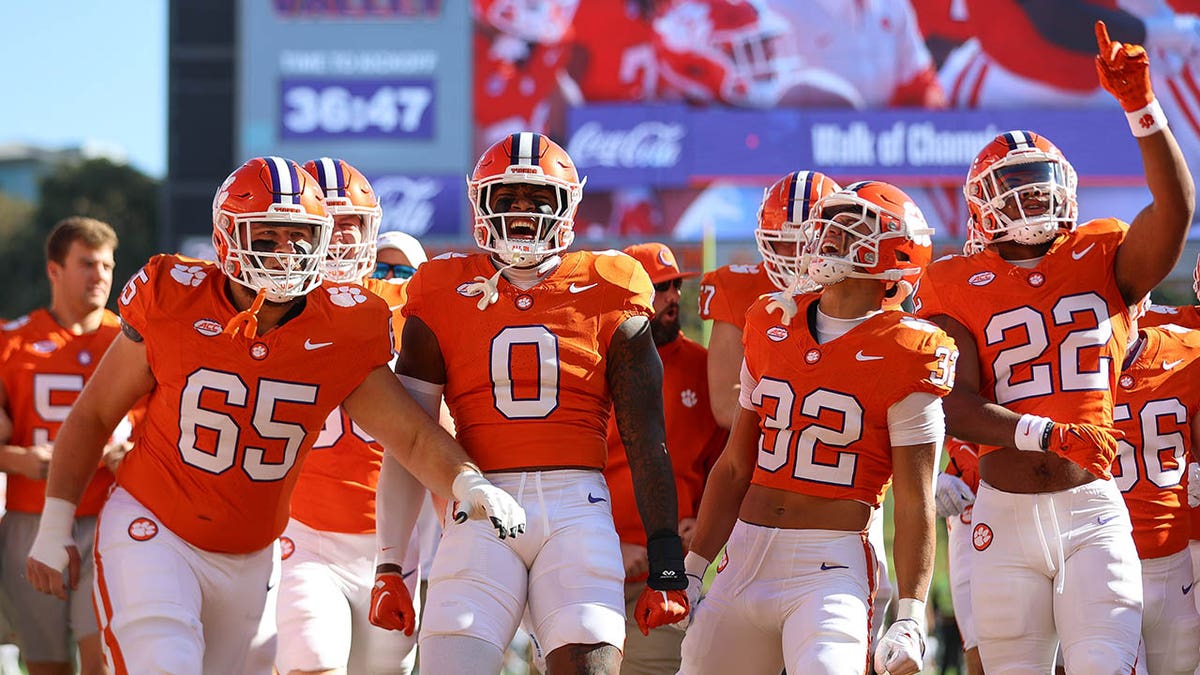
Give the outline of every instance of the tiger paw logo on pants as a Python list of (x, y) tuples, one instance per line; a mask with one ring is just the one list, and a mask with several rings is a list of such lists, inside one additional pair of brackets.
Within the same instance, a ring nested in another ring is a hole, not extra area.
[(148, 518), (143, 517), (139, 517), (130, 522), (128, 529), (128, 533), (131, 539), (138, 541), (146, 541), (153, 538), (157, 535), (159, 529), (156, 523)]

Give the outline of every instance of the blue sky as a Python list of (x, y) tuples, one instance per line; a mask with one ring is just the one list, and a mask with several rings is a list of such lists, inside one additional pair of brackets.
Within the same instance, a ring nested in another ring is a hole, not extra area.
[(124, 153), (131, 164), (156, 177), (164, 177), (166, 165), (167, 0), (7, 0), (0, 2), (0, 62), (5, 63), (5, 95), (0, 103), (0, 144), (23, 143), (57, 149), (76, 146), (112, 148)]

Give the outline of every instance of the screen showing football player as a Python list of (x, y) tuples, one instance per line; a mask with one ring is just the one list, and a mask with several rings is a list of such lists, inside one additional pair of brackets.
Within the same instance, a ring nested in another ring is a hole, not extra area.
[(153, 257), (125, 286), (120, 297), (121, 329), (61, 428), (51, 462), (45, 509), (25, 567), (30, 584), (44, 593), (65, 597), (64, 568), (75, 587), (80, 559), (71, 535), (71, 518), (112, 429), (139, 397), (148, 396), (147, 412), (97, 526), (95, 604), (108, 662), (117, 672), (270, 672), (275, 654), (274, 631), (273, 599), (279, 575), (276, 541), (287, 523), (290, 497), (302, 464), (329, 413), (340, 403), (355, 421), (436, 492), (457, 499), (461, 510), (489, 520), (493, 536), (511, 537), (524, 529), (524, 512), (507, 494), (490, 485), (451, 438), (428, 419), (387, 368), (392, 352), (387, 303), (358, 286), (321, 281), (333, 224), (316, 181), (291, 159), (259, 156), (237, 168), (216, 191), (212, 214), (216, 263), (167, 254)]
[[(663, 396), (667, 443), (674, 474), (681, 535), (686, 550), (695, 525), (695, 516), (708, 473), (723, 447), (728, 433), (714, 421), (707, 399), (706, 350), (681, 331), (680, 289), (686, 279), (697, 275), (681, 271), (672, 249), (661, 243), (651, 242), (626, 247), (623, 251), (637, 260), (647, 272), (654, 287), (654, 317), (651, 321), (651, 333), (663, 364)], [(674, 672), (679, 668), (682, 633), (667, 626), (654, 629), (642, 636), (636, 622), (636, 603), (644, 587), (648, 569), (646, 538), (638, 512), (629, 465), (615, 419), (610, 419), (607, 432), (608, 458), (604, 473), (611, 495), (613, 516), (620, 542), (625, 571), (626, 635), (621, 672), (630, 675)]]
[(490, 542), (476, 526), (446, 530), (435, 554), (419, 641), (422, 671), (434, 673), (498, 672), (505, 649), (526, 612), (551, 672), (616, 673), (625, 636), (623, 566), (603, 472), (608, 450), (605, 435), (610, 409), (617, 418), (647, 539), (649, 578), (635, 610), (642, 630), (683, 619), (687, 611), (675, 488), (665, 441), (662, 396), (662, 366), (650, 332), (653, 288), (638, 262), (620, 252), (568, 252), (584, 183), (566, 151), (545, 136), (524, 131), (502, 139), (482, 154), (468, 183), (468, 197), (475, 214), (474, 240), (485, 253), (443, 255), (427, 262), (410, 281), (403, 344), (397, 371), (431, 413), (444, 394), (457, 426), (457, 439), (491, 480), (514, 495), (530, 515), (531, 530), (518, 542)]
[[(365, 672), (408, 674), (415, 663), (415, 626), (396, 632), (373, 627), (369, 619), (376, 561), (376, 487), (385, 452), (340, 406), (329, 414), (310, 454), (302, 466), (291, 501), (291, 516), (282, 538), (282, 576), (277, 607), (278, 647), (275, 665), (280, 674)], [(392, 316), (392, 337), (399, 337), (398, 326), (402, 326), (403, 278), (377, 279), (377, 238), (383, 213), (377, 196), (364, 174), (343, 159), (323, 157), (305, 163), (303, 168), (315, 179), (334, 222), (324, 273), (326, 280), (341, 284), (358, 284), (385, 301)], [(420, 615), (415, 593), (417, 574), (400, 575), (401, 566), (416, 572), (419, 553), (416, 546), (406, 544), (391, 554), (399, 587), (390, 587), (398, 616), (411, 618)], [(427, 490), (400, 467), (403, 476), (392, 484), (410, 495), (419, 508)], [(396, 518), (392, 522), (403, 529), (406, 518)], [(402, 493), (396, 509), (407, 503)]]
[[(24, 580), (24, 556), (35, 538), (46, 493), (46, 476), (58, 443), (58, 432), (79, 393), (92, 376), (104, 352), (119, 332), (119, 318), (105, 308), (111, 291), (117, 235), (108, 224), (92, 218), (70, 217), (54, 225), (45, 242), (46, 271), (50, 284), (50, 304), (4, 325), (0, 331), (0, 407), (12, 423), (11, 434), (0, 449), (0, 466), (7, 474), (6, 515), (0, 523), (0, 583), (13, 611), (9, 612), (20, 644), (22, 656), (31, 675), (69, 672), (78, 646), (78, 665), (83, 673), (102, 673), (104, 665), (99, 630), (91, 607), (92, 537), (97, 517), (114, 476), (109, 469), (91, 463), (95, 472), (62, 522), (81, 557), (77, 569), (82, 586), (57, 598), (38, 593)], [(105, 438), (110, 451), (119, 439)]]
[(1125, 673), (1134, 667), (1139, 642), (1142, 596), (1138, 561), (1126, 509), (1109, 470), (1119, 448), (1113, 426), (1113, 397), (1129, 338), (1131, 308), (1166, 276), (1180, 256), (1194, 208), (1193, 181), (1150, 85), (1149, 60), (1141, 46), (1111, 41), (1102, 23), (1096, 25), (1099, 82), (1122, 104), (1141, 153), (1152, 201), (1128, 225), (1110, 217), (1077, 224), (1076, 173), (1052, 142), (1029, 130), (1001, 133), (981, 150), (970, 168), (964, 192), (982, 250), (972, 255), (947, 257), (930, 266), (916, 297), (918, 312), (944, 327), (962, 349), (957, 386), (946, 402), (949, 434), (980, 445), (980, 484), (972, 516), (973, 576), (1005, 582), (971, 584), (975, 625), (983, 667), (1038, 672), (1050, 669), (1059, 642), (1068, 672)]
[[(811, 234), (802, 259), (810, 279), (823, 287), (820, 293), (801, 294), (789, 305), (769, 297), (756, 301), (746, 314), (739, 416), (702, 496), (695, 537), (685, 563), (694, 615), (684, 641), (681, 673), (775, 672), (840, 673), (874, 663), (875, 672), (914, 673), (921, 669), (926, 634), (924, 603), (933, 569), (935, 533), (933, 483), (944, 427), (941, 400), (952, 388), (957, 350), (952, 340), (934, 325), (887, 306), (901, 284), (913, 285), (932, 256), (931, 230), (913, 201), (894, 185), (866, 180), (829, 194), (812, 206)], [(896, 617), (871, 655), (869, 617), (877, 576), (876, 555), (868, 541), (867, 527), (890, 485), (895, 493), (895, 564), (899, 599)], [(702, 574), (724, 545), (726, 549), (711, 589), (704, 600), (699, 599)]]

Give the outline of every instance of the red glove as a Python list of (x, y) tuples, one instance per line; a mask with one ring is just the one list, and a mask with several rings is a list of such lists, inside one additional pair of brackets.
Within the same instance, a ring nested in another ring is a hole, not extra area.
[(1116, 98), (1125, 112), (1132, 112), (1140, 110), (1156, 100), (1151, 88), (1148, 56), (1142, 45), (1132, 45), (1112, 41), (1109, 37), (1106, 26), (1103, 21), (1096, 21), (1095, 30), (1099, 52), (1095, 60), (1097, 71), (1101, 85)]
[(1111, 464), (1118, 454), (1117, 440), (1124, 437), (1124, 432), (1111, 428), (1084, 423), (1070, 424), (1055, 422), (1050, 434), (1047, 450), (1064, 457), (1084, 468), (1097, 477), (1106, 480), (1112, 477), (1110, 471)]
[(656, 590), (646, 587), (639, 598), (635, 610), (635, 617), (639, 628), (644, 635), (648, 635), (651, 629), (685, 620), (688, 615), (690, 608), (686, 590)]
[(402, 631), (406, 636), (411, 636), (415, 629), (416, 615), (410, 593), (404, 582), (402, 575), (394, 572), (376, 573), (376, 580), (371, 593), (369, 620), (374, 625), (384, 629)]

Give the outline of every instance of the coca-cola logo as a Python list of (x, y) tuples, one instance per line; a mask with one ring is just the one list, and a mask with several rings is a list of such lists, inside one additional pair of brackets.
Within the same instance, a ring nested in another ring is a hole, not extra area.
[(384, 176), (373, 181), (373, 186), (380, 202), (383, 214), (380, 232), (398, 230), (419, 237), (427, 233), (434, 225), (435, 199), (442, 191), (442, 184), (435, 178), (413, 178), (402, 176)]
[(667, 168), (675, 166), (679, 161), (682, 151), (686, 130), (683, 124), (647, 121), (628, 129), (605, 129), (600, 122), (589, 122), (579, 127), (572, 136), (568, 144), (568, 152), (578, 167), (597, 166), (619, 168)]

